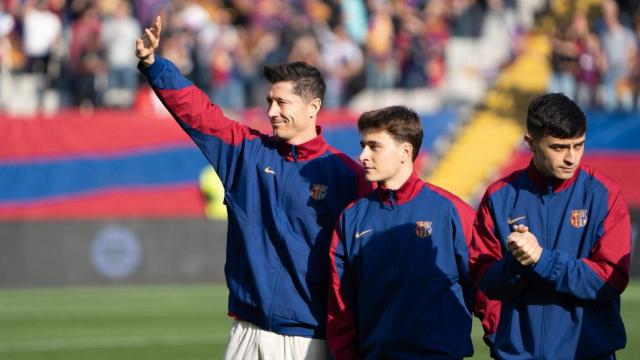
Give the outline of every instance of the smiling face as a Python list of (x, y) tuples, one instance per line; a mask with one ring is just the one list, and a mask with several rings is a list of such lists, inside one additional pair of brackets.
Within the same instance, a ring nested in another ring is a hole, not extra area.
[(525, 141), (533, 154), (533, 161), (534, 165), (543, 175), (561, 180), (565, 180), (569, 179), (573, 176), (579, 165), (584, 152), (585, 136), (584, 134), (578, 137), (569, 139), (562, 139), (551, 136), (544, 136), (536, 140), (529, 135), (525, 135)]
[(390, 189), (396, 189), (400, 187), (408, 177), (413, 169), (412, 156), (413, 149), (412, 145), (407, 142), (401, 142), (395, 139), (387, 131), (368, 131), (363, 134), (361, 142), (362, 149), (359, 159), (363, 166), (366, 179), (371, 182), (375, 181), (384, 186)]
[(321, 100), (317, 99), (307, 102), (300, 96), (294, 93), (294, 83), (291, 81), (282, 81), (271, 85), (268, 93), (267, 100), (268, 107), (267, 114), (270, 120), (274, 136), (284, 141), (293, 145), (297, 145), (312, 139), (316, 136), (316, 117), (320, 108)]

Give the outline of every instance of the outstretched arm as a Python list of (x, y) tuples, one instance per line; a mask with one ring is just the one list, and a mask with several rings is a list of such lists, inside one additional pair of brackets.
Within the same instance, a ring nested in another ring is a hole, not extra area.
[(239, 159), (244, 158), (243, 152), (248, 150), (251, 155), (258, 143), (254, 147), (241, 146), (245, 140), (249, 140), (260, 136), (258, 132), (227, 118), (220, 108), (212, 104), (207, 95), (199, 89), (188, 79), (182, 76), (176, 66), (170, 61), (154, 54), (159, 45), (162, 26), (161, 17), (157, 16), (149, 28), (144, 29), (144, 33), (136, 42), (136, 55), (140, 60), (138, 68), (146, 77), (155, 93), (178, 123), (195, 142), (215, 169), (226, 189), (232, 188), (235, 181), (236, 168)]

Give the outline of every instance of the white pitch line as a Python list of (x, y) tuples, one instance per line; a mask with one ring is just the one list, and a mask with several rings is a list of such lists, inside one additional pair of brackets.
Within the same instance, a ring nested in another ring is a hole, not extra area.
[(214, 336), (210, 335), (176, 335), (172, 336), (138, 336), (116, 337), (99, 338), (47, 340), (20, 341), (5, 343), (0, 343), (0, 353), (24, 352), (51, 351), (73, 349), (95, 349), (106, 348), (129, 347), (138, 347), (152, 345), (178, 345), (202, 343), (214, 342)]

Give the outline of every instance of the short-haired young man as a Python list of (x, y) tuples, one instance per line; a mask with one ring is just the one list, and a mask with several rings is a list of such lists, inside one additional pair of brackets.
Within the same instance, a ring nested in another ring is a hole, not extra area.
[(586, 136), (586, 119), (579, 107), (564, 95), (554, 93), (541, 96), (533, 100), (528, 108), (526, 142), (534, 157), (528, 167), (513, 173), (489, 186), (478, 210), (470, 252), (471, 274), (488, 298), (502, 301), (497, 331), (492, 337), (491, 356), (502, 359), (615, 359), (615, 351), (625, 346), (626, 336), (620, 313), (620, 295), (628, 283), (631, 239), (629, 213), (618, 187), (611, 179), (581, 163)]
[(299, 62), (266, 67), (264, 73), (271, 84), (267, 95), (268, 113), (274, 136), (266, 135), (226, 118), (220, 108), (212, 104), (206, 95), (181, 75), (170, 61), (154, 56), (160, 37), (161, 24), (159, 16), (137, 43), (136, 53), (140, 60), (139, 68), (148, 79), (155, 92), (180, 125), (199, 147), (217, 172), (224, 186), (228, 217), (227, 252), (225, 272), (229, 294), (228, 311), (235, 319), (225, 357), (229, 359), (327, 359), (325, 332), (328, 263), (327, 256), (331, 235), (339, 213), (360, 194), (371, 191), (357, 163), (328, 145), (315, 124), (325, 90), (325, 84), (319, 71), (310, 65)]
[(358, 127), (362, 137), (360, 158), (367, 180), (378, 183), (377, 189), (345, 209), (338, 221), (330, 247), (331, 287), (329, 297), (327, 336), (329, 347), (336, 359), (399, 359), (458, 358), (472, 355), (473, 351), (470, 335), (472, 321), (469, 306), (474, 291), (468, 276), (468, 258), (467, 245), (471, 235), (474, 210), (457, 197), (420, 179), (414, 170), (413, 163), (418, 153), (423, 137), (422, 126), (416, 113), (404, 107), (395, 106), (364, 113), (359, 119)]

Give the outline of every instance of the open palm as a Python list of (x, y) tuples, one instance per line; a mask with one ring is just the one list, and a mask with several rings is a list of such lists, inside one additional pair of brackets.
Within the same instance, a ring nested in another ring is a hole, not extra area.
[(154, 61), (153, 55), (159, 44), (162, 25), (161, 22), (161, 17), (157, 16), (153, 22), (150, 28), (145, 28), (144, 33), (141, 37), (136, 40), (136, 55), (139, 59), (148, 64), (152, 64)]

